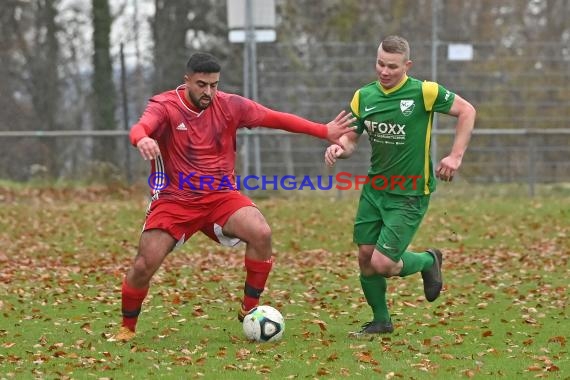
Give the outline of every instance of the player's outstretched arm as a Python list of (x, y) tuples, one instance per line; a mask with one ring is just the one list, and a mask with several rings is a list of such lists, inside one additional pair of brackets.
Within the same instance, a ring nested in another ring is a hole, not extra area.
[(327, 140), (333, 143), (344, 147), (344, 143), (341, 141), (341, 137), (345, 136), (348, 133), (353, 131), (352, 125), (357, 119), (350, 114), (343, 110), (336, 117), (336, 118), (327, 124)]
[(468, 146), (475, 123), (476, 111), (474, 107), (460, 96), (456, 95), (451, 108), (448, 114), (457, 117), (455, 137), (451, 153), (440, 161), (435, 171), (438, 178), (445, 181), (451, 181), (461, 165), (464, 154)]
[(289, 132), (305, 134), (328, 140), (333, 143), (340, 144), (340, 137), (352, 131), (351, 125), (355, 120), (352, 115), (343, 111), (337, 115), (337, 117), (326, 125), (314, 122), (293, 114), (276, 111), (266, 108), (266, 113), (261, 121), (260, 126), (271, 128), (284, 130)]

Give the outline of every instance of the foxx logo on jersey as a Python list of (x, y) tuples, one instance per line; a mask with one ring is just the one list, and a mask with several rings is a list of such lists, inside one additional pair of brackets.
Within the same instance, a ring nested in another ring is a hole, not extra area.
[(367, 132), (371, 135), (379, 134), (386, 135), (384, 134), (393, 135), (405, 135), (405, 129), (406, 125), (403, 125), (395, 123), (377, 122), (366, 120), (364, 123), (367, 129)]

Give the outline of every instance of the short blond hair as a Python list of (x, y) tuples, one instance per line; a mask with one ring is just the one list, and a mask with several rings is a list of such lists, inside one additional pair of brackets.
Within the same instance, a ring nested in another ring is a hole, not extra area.
[(404, 38), (396, 35), (390, 35), (383, 39), (379, 47), (384, 51), (388, 53), (399, 54), (403, 54), (405, 60), (410, 60), (410, 49), (408, 41)]

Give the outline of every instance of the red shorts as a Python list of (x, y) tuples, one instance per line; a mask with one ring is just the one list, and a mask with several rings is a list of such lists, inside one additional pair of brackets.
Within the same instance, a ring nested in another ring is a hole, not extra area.
[(167, 232), (178, 241), (177, 246), (182, 244), (198, 231), (202, 232), (214, 241), (227, 246), (235, 246), (241, 240), (223, 235), (222, 228), (232, 214), (243, 207), (256, 206), (249, 198), (237, 191), (230, 192), (214, 192), (198, 196), (191, 200), (180, 200), (159, 198), (150, 202), (143, 231), (154, 229), (160, 229)]

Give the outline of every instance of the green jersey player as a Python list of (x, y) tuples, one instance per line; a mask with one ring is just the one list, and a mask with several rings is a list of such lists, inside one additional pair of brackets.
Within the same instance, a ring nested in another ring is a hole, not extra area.
[[(420, 272), (423, 279), (425, 298), (431, 302), (438, 298), (443, 285), (441, 269), (442, 255), (440, 250), (432, 248), (422, 252), (411, 252), (407, 249), (428, 207), (430, 194), (436, 189), (434, 175), (443, 181), (451, 181), (459, 168), (468, 145), (475, 120), (476, 111), (472, 105), (458, 95), (433, 82), (423, 82), (406, 75), (412, 64), (408, 42), (400, 36), (389, 36), (380, 43), (377, 53), (376, 70), (378, 80), (357, 90), (350, 104), (351, 111), (357, 119), (357, 129), (341, 138), (342, 145), (334, 144), (328, 147), (325, 153), (325, 162), (332, 167), (338, 158), (348, 158), (354, 152), (360, 135), (366, 130), (372, 149), (370, 167), (368, 173), (369, 180), (363, 187), (354, 224), (354, 241), (358, 246), (358, 256), (361, 284), (365, 297), (373, 312), (373, 320), (363, 325), (361, 332), (351, 333), (358, 337), (373, 334), (390, 333), (394, 330), (386, 300), (387, 278), (394, 276), (404, 277)], [(446, 113), (457, 118), (455, 139), (450, 154), (442, 159), (434, 170), (430, 157), (431, 128), (434, 112)]]

